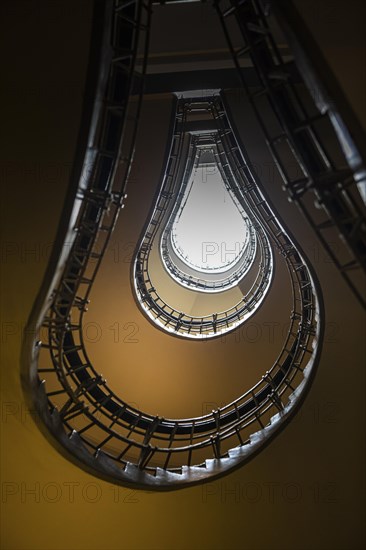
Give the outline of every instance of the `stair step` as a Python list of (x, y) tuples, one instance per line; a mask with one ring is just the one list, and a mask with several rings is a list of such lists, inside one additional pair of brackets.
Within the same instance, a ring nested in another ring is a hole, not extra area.
[(113, 460), (107, 455), (102, 451), (99, 449), (95, 457), (95, 461), (106, 471), (112, 475), (116, 476), (120, 476), (122, 471), (124, 471), (118, 466), (117, 466), (116, 462)]
[(71, 434), (65, 441), (65, 446), (69, 448), (79, 459), (84, 459), (88, 464), (92, 464), (95, 460), (86, 447), (83, 442), (79, 434), (76, 430), (73, 430)]
[(246, 445), (242, 445), (229, 450), (228, 453), (230, 459), (240, 458), (244, 455), (249, 452), (250, 448), (250, 444), (244, 444)]
[(173, 482), (180, 479), (184, 474), (183, 470), (181, 473), (176, 472), (172, 472), (163, 468), (157, 467), (156, 470), (156, 478), (160, 481), (167, 481), (167, 482), (171, 481)]

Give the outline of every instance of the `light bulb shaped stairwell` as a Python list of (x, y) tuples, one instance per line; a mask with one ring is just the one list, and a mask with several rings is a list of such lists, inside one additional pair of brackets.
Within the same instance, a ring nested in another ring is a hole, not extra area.
[[(292, 300), (288, 326), (281, 350), (273, 364), (264, 367), (262, 376), (250, 389), (242, 388), (235, 399), (206, 414), (192, 418), (165, 418), (130, 405), (110, 387), (100, 373), (100, 365), (93, 365), (88, 355), (83, 334), (83, 326), (92, 287), (125, 197), (125, 189), (132, 158), (134, 132), (126, 133), (127, 101), (132, 91), (138, 35), (148, 34), (151, 5), (138, 2), (105, 2), (104, 13), (97, 16), (101, 52), (94, 66), (94, 102), (88, 106), (89, 135), (83, 142), (53, 256), (27, 328), (23, 351), (23, 384), (31, 406), (41, 420), (39, 424), (55, 446), (69, 459), (96, 475), (115, 483), (140, 488), (168, 490), (206, 481), (222, 475), (245, 463), (267, 445), (292, 418), (308, 391), (320, 357), (324, 328), (324, 315), (321, 291), (312, 268), (300, 247), (270, 203), (252, 167), (246, 151), (239, 139), (229, 107), (221, 95), (178, 100), (173, 114), (174, 128), (170, 137), (171, 144), (160, 189), (135, 252), (131, 284), (141, 311), (169, 338), (175, 336), (199, 340), (214, 338), (233, 330), (257, 312), (269, 294), (275, 273), (275, 259), (285, 267)], [(291, 82), (292, 74), (273, 56), (278, 54), (258, 2), (230, 3), (229, 10), (221, 11), (222, 3), (216, 2), (220, 17), (237, 17), (247, 43), (233, 54), (236, 59), (249, 50), (263, 87), (246, 91), (263, 128), (267, 144), (285, 175), (276, 147), (285, 138), (306, 176), (294, 182), (284, 178), (292, 197), (298, 201), (313, 188), (328, 208), (329, 216), (352, 203), (344, 200), (345, 188), (338, 193), (326, 191), (346, 172), (336, 171), (326, 157), (314, 125), (325, 116), (306, 118), (297, 102), (295, 112), (286, 99), (298, 100)], [(174, 232), (178, 229), (180, 207), (191, 182), (191, 174), (202, 159), (206, 156), (206, 163), (215, 166), (226, 189), (244, 222), (240, 240), (243, 244), (233, 261), (211, 270), (181, 254)], [(167, 275), (182, 291), (209, 294), (210, 299), (228, 292), (230, 296), (249, 279), (250, 284), (240, 300), (219, 311), (215, 307), (209, 315), (194, 315), (165, 301), (154, 285), (154, 258), (160, 261)], [(282, 134), (270, 136), (257, 105), (264, 97), (282, 124)], [(192, 128), (187, 113), (200, 103), (214, 122), (204, 131)], [(341, 229), (362, 260), (363, 224), (355, 224), (356, 231), (348, 234), (348, 220)], [(129, 118), (137, 123), (139, 110)], [(343, 215), (335, 221), (340, 227), (345, 219)], [(135, 89), (141, 94), (142, 88), (135, 81)]]

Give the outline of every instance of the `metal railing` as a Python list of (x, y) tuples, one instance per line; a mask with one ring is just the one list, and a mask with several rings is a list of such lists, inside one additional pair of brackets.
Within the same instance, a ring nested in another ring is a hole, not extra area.
[[(209, 268), (205, 268), (205, 272), (187, 259), (182, 258), (183, 251), (179, 253), (179, 246), (174, 237), (174, 228), (184, 207), (181, 203), (187, 200), (193, 184), (192, 174), (194, 170), (198, 168), (202, 148), (200, 148), (200, 137), (196, 135), (191, 140), (189, 156), (190, 162), (188, 162), (182, 180), (181, 187), (174, 201), (174, 205), (161, 237), (160, 253), (165, 267), (172, 277), (179, 283), (187, 288), (207, 292), (221, 292), (235, 286), (249, 270), (253, 264), (257, 248), (257, 242), (256, 233), (251, 222), (240, 204), (236, 199), (224, 177), (223, 182), (228, 193), (241, 215), (247, 231), (242, 248), (232, 261), (226, 265), (219, 273), (210, 273)], [(219, 170), (220, 159), (218, 157), (214, 133), (209, 147), (215, 157), (217, 170)], [(207, 144), (207, 135), (205, 132), (204, 137), (205, 144)], [(186, 188), (190, 182), (190, 189)]]
[[(245, 261), (238, 267), (239, 274), (242, 267), (246, 269), (253, 266), (257, 271), (253, 284), (240, 301), (223, 311), (214, 312), (210, 315), (201, 317), (189, 315), (165, 302), (152, 282), (149, 266), (150, 255), (155, 243), (162, 239), (162, 252), (168, 255), (168, 250), (165, 246), (172, 227), (172, 221), (184, 195), (184, 188), (188, 179), (187, 173), (178, 161), (180, 155), (189, 172), (192, 156), (192, 152), (186, 156), (181, 154), (185, 139), (185, 122), (187, 114), (204, 109), (210, 112), (217, 125), (217, 135), (210, 136), (214, 141), (219, 166), (226, 164), (225, 151), (219, 143), (220, 136), (230, 133), (228, 122), (225, 118), (223, 108), (218, 112), (214, 98), (208, 100), (189, 99), (178, 102), (176, 122), (173, 132), (173, 142), (167, 162), (167, 171), (156, 203), (137, 250), (134, 262), (134, 281), (139, 303), (145, 312), (157, 326), (172, 333), (192, 338), (209, 338), (217, 336), (234, 329), (253, 314), (262, 302), (270, 286), (273, 270), (273, 257), (268, 239), (255, 214), (256, 210), (248, 207), (245, 190), (239, 187), (231, 173), (229, 180), (227, 173), (220, 168), (222, 176), (228, 188), (255, 230), (258, 245), (256, 258), (251, 257), (249, 266)], [(217, 97), (216, 102), (221, 101)]]
[[(319, 356), (322, 336), (321, 298), (312, 274), (302, 256), (274, 214), (258, 188), (249, 164), (242, 157), (238, 147), (232, 147), (233, 135), (226, 131), (219, 134), (218, 144), (223, 151), (227, 148), (227, 178), (235, 174), (235, 182), (245, 183), (246, 198), (275, 244), (281, 251), (288, 269), (293, 296), (293, 308), (290, 314), (289, 328), (282, 350), (274, 363), (255, 385), (231, 403), (200, 417), (184, 419), (167, 419), (150, 415), (131, 406), (113, 392), (91, 363), (88, 357), (82, 335), (82, 320), (85, 313), (81, 306), (79, 322), (65, 331), (62, 325), (63, 310), (55, 309), (55, 321), (49, 325), (49, 340), (42, 345), (43, 352), (50, 351), (53, 366), (39, 369), (39, 375), (46, 379), (37, 390), (38, 406), (48, 423), (49, 428), (67, 450), (93, 472), (119, 483), (158, 489), (176, 488), (221, 474), (247, 459), (274, 436), (292, 413), (294, 405), (300, 402), (311, 378)], [(216, 98), (217, 113), (222, 121), (222, 103)]]
[[(328, 254), (358, 300), (366, 308), (364, 276), (356, 277), (357, 273), (366, 271), (366, 210), (360, 192), (365, 183), (365, 149), (358, 148), (350, 135), (344, 120), (326, 92), (322, 79), (324, 75), (317, 76), (313, 68), (321, 56), (313, 43), (304, 51), (298, 36), (310, 42), (310, 38), (291, 2), (271, 2), (266, 4), (268, 10), (265, 14), (260, 0), (213, 0), (246, 96), (252, 107), (262, 130), (269, 150), (282, 178), (290, 199), (295, 202), (317, 235)], [(298, 67), (296, 82), (303, 81), (302, 89), (293, 81), (294, 62), (285, 62), (270, 27), (267, 16), (272, 10), (286, 32)], [(257, 85), (254, 90), (248, 83), (245, 70), (239, 65), (242, 55), (249, 55), (257, 75)], [(229, 20), (235, 20), (242, 38), (242, 45), (238, 48), (233, 45), (228, 25)], [(297, 167), (295, 177), (289, 175), (288, 158)], [(336, 247), (332, 246), (333, 232), (329, 240), (330, 229), (334, 232), (337, 243)], [(338, 83), (332, 81), (332, 94)], [(313, 196), (311, 204), (306, 200), (309, 194)], [(323, 215), (318, 215), (321, 207)], [(332, 147), (326, 146), (331, 141)], [(313, 52), (312, 60), (308, 59)]]
[[(272, 264), (271, 242), (281, 253), (288, 272), (293, 302), (288, 330), (281, 352), (259, 381), (235, 400), (209, 414), (187, 419), (168, 419), (151, 415), (133, 407), (113, 392), (88, 357), (82, 329), (90, 292), (124, 199), (138, 119), (140, 102), (134, 115), (132, 132), (125, 133), (129, 94), (135, 74), (134, 65), (139, 35), (143, 35), (147, 52), (151, 5), (132, 1), (107, 3), (103, 20), (98, 20), (104, 31), (101, 49), (99, 79), (96, 83), (94, 109), (88, 120), (90, 130), (87, 142), (82, 144), (84, 154), (78, 189), (73, 189), (68, 229), (62, 231), (58, 244), (58, 260), (47, 275), (38, 301), (30, 319), (23, 350), (24, 358), (24, 387), (47, 432), (66, 456), (94, 474), (115, 483), (159, 490), (173, 489), (217, 477), (250, 459), (283, 428), (301, 403), (308, 389), (319, 360), (324, 329), (324, 316), (321, 293), (315, 275), (302, 252), (265, 197), (245, 152), (232, 131), (221, 97), (212, 98), (211, 105), (217, 121), (216, 149), (224, 178), (245, 210), (253, 212), (253, 226), (257, 233), (261, 259), (257, 281), (250, 298), (250, 307), (255, 307), (269, 287)], [(226, 312), (223, 318), (193, 324), (192, 320), (178, 318), (179, 330), (202, 331), (233, 322)], [(184, 139), (177, 135), (173, 142), (173, 153), (182, 154)], [(169, 197), (160, 193), (154, 209), (167, 207)], [(72, 247), (66, 254), (64, 245), (71, 231), (75, 234)], [(173, 178), (174, 160), (171, 154), (165, 178)], [(175, 333), (174, 312), (162, 309)], [(142, 243), (142, 258), (146, 257), (149, 248)], [(243, 314), (233, 307), (233, 320)], [(179, 120), (183, 123), (183, 110)]]

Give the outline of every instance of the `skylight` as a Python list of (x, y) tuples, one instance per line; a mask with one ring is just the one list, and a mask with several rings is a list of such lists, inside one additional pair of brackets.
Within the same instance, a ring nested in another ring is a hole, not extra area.
[[(172, 241), (173, 247), (178, 256), (188, 265), (203, 272), (216, 273), (224, 272), (237, 262), (243, 251), (248, 237), (248, 227), (244, 218), (227, 189), (216, 163), (199, 162), (195, 169), (188, 185), (172, 229)], [(203, 161), (206, 155), (201, 155)]]

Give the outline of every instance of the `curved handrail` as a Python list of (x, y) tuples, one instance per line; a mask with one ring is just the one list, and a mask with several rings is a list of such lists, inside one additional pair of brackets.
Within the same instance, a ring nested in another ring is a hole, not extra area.
[[(280, 1), (268, 3), (265, 14), (261, 0), (249, 0), (243, 3), (236, 0), (214, 0), (214, 5), (219, 16), (228, 45), (243, 88), (265, 138), (268, 149), (279, 171), (290, 200), (295, 202), (309, 224), (316, 233), (327, 253), (362, 306), (366, 307), (364, 292), (365, 279), (362, 275), (366, 270), (366, 215), (365, 204), (361, 197), (364, 193), (366, 140), (365, 135), (344, 98), (337, 83), (292, 3)], [(302, 92), (307, 91), (306, 100), (301, 96), (292, 76), (295, 67), (293, 62), (285, 62), (271, 30), (267, 16), (272, 11), (283, 29), (295, 58), (299, 80), (304, 84)], [(253, 65), (257, 84), (256, 89), (252, 89), (240, 64), (240, 57), (247, 53)], [(243, 44), (234, 47), (227, 24), (228, 18), (235, 18)], [(289, 175), (284, 158), (289, 153), (297, 168), (295, 178)], [(329, 245), (329, 230), (335, 234), (339, 250)], [(269, 124), (263, 112), (269, 108), (273, 118)], [(339, 146), (330, 151), (327, 146), (329, 138)], [(312, 193), (313, 208), (306, 199)], [(277, 121), (277, 130), (273, 130), (273, 120)], [(324, 214), (319, 221), (319, 206)], [(338, 157), (343, 156), (341, 165)], [(361, 276), (353, 276), (358, 271)], [(327, 79), (327, 86), (322, 82)]]
[[(197, 149), (200, 140), (195, 136), (190, 145), (189, 161), (187, 165), (180, 189), (173, 201), (174, 205), (168, 220), (160, 238), (160, 253), (163, 264), (174, 280), (186, 288), (207, 292), (221, 292), (235, 286), (247, 274), (253, 263), (256, 254), (257, 244), (256, 234), (253, 225), (243, 209), (240, 203), (233, 194), (231, 188), (223, 177), (224, 185), (242, 216), (248, 230), (240, 254), (219, 273), (209, 274), (209, 268), (204, 272), (186, 260), (182, 264), (182, 259), (173, 237), (173, 229), (178, 214), (181, 209), (179, 197), (184, 197), (188, 193), (187, 186), (193, 172), (199, 161), (199, 155)], [(219, 162), (214, 134), (212, 138), (212, 149), (219, 167)]]
[[(126, 74), (125, 53), (120, 52), (100, 74), (107, 75), (97, 93), (107, 94), (107, 101), (98, 104), (94, 121), (98, 130), (92, 143), (94, 154), (93, 168), (85, 185), (72, 195), (70, 202), (78, 206), (77, 229), (73, 247), (45, 280), (40, 299), (30, 320), (23, 352), (27, 370), (24, 383), (45, 426), (61, 450), (71, 459), (94, 474), (116, 483), (160, 490), (173, 489), (200, 482), (222, 475), (250, 459), (278, 433), (294, 414), (305, 396), (319, 360), (324, 329), (324, 315), (320, 288), (312, 269), (301, 251), (266, 200), (243, 149), (243, 157), (233, 132), (220, 126), (221, 113), (219, 118), (218, 144), (228, 161), (223, 168), (225, 176), (245, 204), (256, 212), (256, 229), (263, 232), (264, 239), (259, 241), (265, 261), (271, 255), (271, 248), (265, 246), (269, 238), (282, 254), (288, 271), (293, 298), (289, 329), (282, 350), (273, 365), (253, 387), (235, 400), (207, 415), (189, 419), (166, 419), (150, 415), (131, 406), (114, 394), (89, 360), (83, 336), (83, 321), (92, 285), (124, 199), (125, 187), (134, 144), (128, 141), (127, 148), (130, 154), (120, 166), (120, 151), (126, 148), (123, 134), (125, 107), (111, 105), (110, 95), (116, 88), (116, 67)], [(114, 20), (113, 36), (120, 48), (120, 40), (129, 35), (117, 33), (119, 21), (133, 26), (130, 63), (128, 67), (127, 97), (131, 88), (135, 53), (143, 3), (128, 2), (109, 5), (108, 26)], [(51, 358), (52, 364), (44, 368), (38, 363), (41, 352)], [(41, 325), (47, 329), (46, 340), (40, 343), (38, 336)], [(216, 112), (223, 109), (220, 98), (214, 98)], [(75, 221), (71, 215), (67, 227), (74, 227)], [(96, 249), (97, 236), (102, 245), (100, 250)], [(115, 118), (117, 110), (121, 118), (119, 125)], [(147, 26), (148, 31), (150, 12), (147, 8)], [(104, 435), (96, 437), (95, 428)], [(263, 269), (263, 281), (269, 275)], [(124, 14), (123, 9), (129, 9), (132, 13)]]
[[(229, 182), (226, 172), (222, 171), (222, 175), (226, 184), (256, 230), (258, 244), (257, 251), (257, 261), (246, 266), (245, 262), (238, 269), (250, 267), (256, 263), (257, 274), (250, 288), (240, 301), (223, 311), (215, 312), (209, 315), (199, 317), (190, 315), (176, 309), (170, 304), (164, 301), (155, 288), (150, 276), (149, 265), (150, 254), (155, 240), (159, 241), (160, 230), (163, 238), (167, 239), (170, 231), (176, 208), (177, 202), (179, 206), (178, 196), (183, 197), (185, 191), (181, 188), (188, 183), (187, 170), (185, 170), (185, 177), (181, 183), (177, 181), (181, 174), (179, 163), (175, 160), (179, 151), (183, 151), (185, 120), (186, 113), (194, 110), (195, 100), (181, 100), (182, 107), (178, 106), (177, 110), (178, 116), (173, 134), (173, 140), (177, 143), (171, 147), (171, 154), (167, 161), (168, 171), (173, 165), (173, 173), (164, 178), (154, 211), (145, 229), (137, 250), (134, 262), (133, 276), (135, 291), (138, 297), (138, 302), (145, 313), (157, 326), (174, 334), (192, 338), (212, 338), (234, 329), (245, 320), (252, 315), (262, 302), (270, 286), (273, 270), (273, 255), (267, 237), (255, 215), (256, 209), (247, 207), (245, 191), (239, 188), (232, 174)], [(214, 102), (209, 100), (207, 109), (219, 121)], [(184, 164), (190, 168), (192, 156), (186, 153)], [(221, 161), (225, 163), (225, 150), (220, 150)], [(167, 219), (165, 229), (161, 232), (161, 226)], [(181, 132), (177, 130), (179, 121)], [(219, 144), (216, 137), (216, 146)]]

